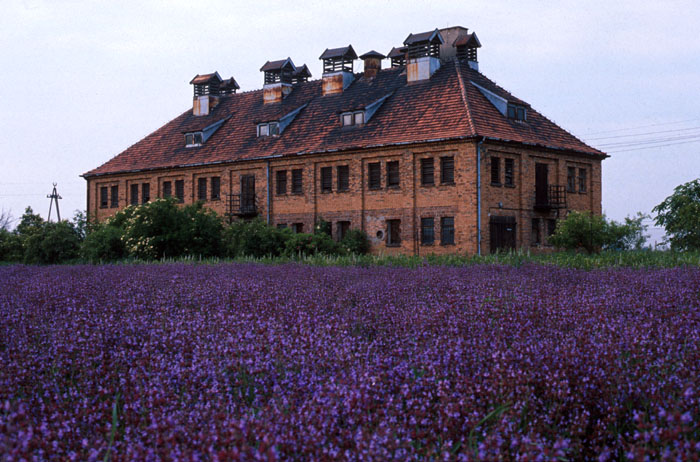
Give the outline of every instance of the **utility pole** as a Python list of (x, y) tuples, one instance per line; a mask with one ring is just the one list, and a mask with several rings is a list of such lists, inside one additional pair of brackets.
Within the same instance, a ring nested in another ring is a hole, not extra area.
[(61, 220), (58, 200), (63, 198), (57, 193), (57, 183), (53, 182), (53, 189), (51, 194), (46, 196), (50, 199), (50, 206), (47, 221), (50, 221), (51, 213), (53, 204), (55, 201), (56, 207), (57, 220), (60, 222)]

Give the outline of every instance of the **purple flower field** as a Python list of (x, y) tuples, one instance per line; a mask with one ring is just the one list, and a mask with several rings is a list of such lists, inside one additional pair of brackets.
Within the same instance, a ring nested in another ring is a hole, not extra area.
[(700, 268), (584, 271), (531, 265), (518, 268), (499, 266), (396, 268), (352, 268), (240, 264), (204, 265), (175, 264), (131, 266), (0, 267), (0, 460), (510, 460), (699, 460), (700, 452)]

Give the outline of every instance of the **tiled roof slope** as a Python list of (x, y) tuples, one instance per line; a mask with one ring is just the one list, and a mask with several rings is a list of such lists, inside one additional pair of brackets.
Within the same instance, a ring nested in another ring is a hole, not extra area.
[[(525, 104), (467, 65), (467, 63), (447, 62), (427, 81), (406, 83), (405, 68), (382, 69), (374, 79), (365, 79), (358, 73), (354, 82), (341, 94), (321, 96), (321, 80), (299, 83), (281, 103), (263, 104), (262, 89), (224, 97), (208, 116), (194, 116), (190, 109), (99, 167), (84, 174), (89, 176), (133, 171), (245, 160), (274, 156), (283, 156), (344, 150), (396, 144), (409, 144), (435, 140), (486, 137), (603, 156), (602, 152), (590, 147), (528, 106), (527, 122), (515, 122), (502, 115), (471, 81), (512, 102)], [(339, 116), (340, 112), (361, 109), (388, 94), (392, 94), (365, 125), (360, 127), (341, 127)], [(305, 105), (303, 109), (279, 137), (257, 137), (256, 123), (276, 120)], [(201, 147), (185, 148), (184, 132), (198, 131), (225, 118), (229, 118)]]

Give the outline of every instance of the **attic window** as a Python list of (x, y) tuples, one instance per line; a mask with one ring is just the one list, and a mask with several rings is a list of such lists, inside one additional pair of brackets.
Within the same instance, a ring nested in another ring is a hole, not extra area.
[(507, 117), (516, 121), (526, 121), (526, 111), (525, 107), (518, 105), (512, 104), (508, 104), (507, 111)]
[(257, 127), (257, 137), (272, 136), (279, 136), (280, 132), (279, 122), (274, 122), (260, 123)]
[(342, 126), (356, 126), (363, 125), (365, 121), (364, 111), (355, 111), (353, 112), (346, 112), (341, 114), (341, 120)]
[(202, 132), (192, 132), (194, 133), (189, 133), (185, 134), (185, 141), (186, 147), (192, 147), (201, 146), (203, 141)]

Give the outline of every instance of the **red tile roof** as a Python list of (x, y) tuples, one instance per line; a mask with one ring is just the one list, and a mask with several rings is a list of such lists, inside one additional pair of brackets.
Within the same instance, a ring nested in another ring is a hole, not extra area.
[[(89, 176), (143, 170), (248, 160), (273, 156), (286, 156), (440, 140), (484, 137), (601, 156), (606, 154), (587, 145), (552, 122), (463, 62), (446, 62), (428, 81), (407, 83), (405, 69), (401, 67), (380, 70), (374, 79), (365, 79), (358, 73), (354, 82), (341, 94), (322, 96), (321, 79), (294, 85), (293, 90), (281, 103), (263, 104), (262, 89), (223, 97), (208, 116), (194, 116), (190, 109), (99, 167), (83, 174)], [(349, 128), (341, 126), (339, 114), (344, 111), (362, 108), (392, 93), (365, 126)], [(528, 106), (527, 121), (519, 122), (506, 118), (472, 82), (511, 102)], [(276, 120), (305, 105), (301, 111), (279, 137), (257, 137), (256, 122)], [(224, 118), (230, 118), (200, 147), (186, 148), (183, 133), (200, 130)]]

